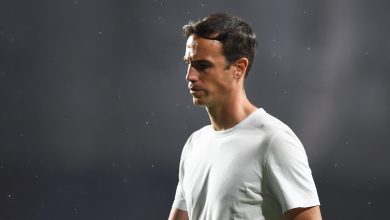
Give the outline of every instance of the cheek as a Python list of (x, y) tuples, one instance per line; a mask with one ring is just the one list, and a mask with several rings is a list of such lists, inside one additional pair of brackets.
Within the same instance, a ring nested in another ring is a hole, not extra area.
[(227, 93), (231, 90), (232, 85), (232, 81), (231, 72), (222, 69), (220, 70), (219, 70), (208, 73), (208, 75), (204, 75), (204, 77), (202, 80), (206, 90), (207, 90), (206, 94), (221, 95), (223, 95)]
[(227, 79), (222, 79), (220, 80), (214, 81), (211, 83), (210, 84), (208, 89), (208, 93), (213, 94), (220, 95), (222, 96), (228, 93), (229, 93), (230, 89), (230, 83), (225, 80)]
[(230, 91), (233, 83), (233, 81), (231, 77), (230, 72), (223, 72), (225, 73), (221, 74), (219, 78), (217, 79), (216, 84), (221, 91), (226, 92)]

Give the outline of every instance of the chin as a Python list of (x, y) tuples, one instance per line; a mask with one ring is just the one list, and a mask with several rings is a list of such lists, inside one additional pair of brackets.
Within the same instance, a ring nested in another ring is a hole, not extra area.
[(210, 107), (214, 105), (208, 100), (193, 98), (193, 104), (200, 107)]
[(193, 100), (193, 104), (199, 106), (204, 106), (207, 104), (205, 102), (198, 98), (195, 98), (194, 96)]

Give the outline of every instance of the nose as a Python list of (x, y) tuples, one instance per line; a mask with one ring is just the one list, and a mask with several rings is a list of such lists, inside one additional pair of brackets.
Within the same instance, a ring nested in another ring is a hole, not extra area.
[(190, 64), (188, 64), (187, 74), (186, 75), (186, 79), (188, 82), (192, 82), (192, 83), (197, 81), (198, 79), (199, 74), (197, 70)]

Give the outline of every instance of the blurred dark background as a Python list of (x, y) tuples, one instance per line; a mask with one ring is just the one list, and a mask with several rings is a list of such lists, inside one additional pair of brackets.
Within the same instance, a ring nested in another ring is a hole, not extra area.
[(324, 219), (388, 219), (390, 184), (389, 167), (390, 79), (390, 2), (383, 0), (272, 1), (256, 0), (231, 1), (213, 0), (198, 1), (166, 0), (125, 1), (91, 0), (36, 0), (0, 0), (0, 220), (51, 219), (61, 220), (76, 219), (167, 219), (176, 188), (180, 153), (186, 139), (195, 130), (209, 123), (206, 110), (193, 106), (186, 85), (185, 77), (186, 67), (182, 60), (186, 40), (181, 35), (181, 27), (191, 19), (196, 20), (214, 12), (225, 12), (240, 16), (251, 24), (259, 39), (259, 46), (254, 65), (247, 82), (247, 94), (254, 103), (290, 126), (304, 143), (319, 192)]

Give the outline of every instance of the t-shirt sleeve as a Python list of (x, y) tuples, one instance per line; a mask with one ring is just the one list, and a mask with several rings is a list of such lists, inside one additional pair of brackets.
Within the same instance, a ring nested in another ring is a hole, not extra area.
[(283, 213), (291, 209), (301, 207), (309, 207), (316, 206), (320, 204), (316, 188), (308, 162), (307, 156), (303, 147), (299, 140), (291, 130), (281, 130), (274, 134), (270, 141), (268, 151), (265, 169), (266, 169), (266, 177), (272, 192), (280, 203)]
[(178, 182), (176, 190), (174, 202), (173, 201), (172, 207), (175, 208), (185, 211), (187, 211), (187, 207), (183, 189), (182, 181), (184, 176), (184, 163), (186, 152), (187, 145), (188, 143), (191, 139), (192, 135), (191, 135), (184, 146), (181, 155), (179, 169)]
[(182, 189), (180, 181), (179, 182), (177, 186), (174, 202), (173, 201), (172, 207), (175, 208), (185, 211), (187, 211), (186, 203)]

